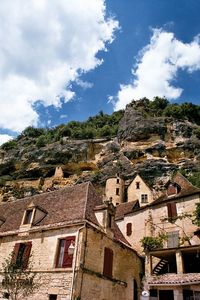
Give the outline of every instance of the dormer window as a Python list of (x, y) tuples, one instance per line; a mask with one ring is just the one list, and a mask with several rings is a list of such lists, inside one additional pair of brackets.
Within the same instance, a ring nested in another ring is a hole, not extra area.
[(24, 216), (22, 222), (22, 226), (25, 225), (36, 225), (44, 219), (47, 214), (47, 213), (44, 209), (39, 207), (40, 206), (34, 206), (32, 205), (25, 211)]
[(26, 210), (26, 211), (23, 224), (26, 225), (27, 224), (31, 224), (32, 219), (33, 215), (33, 209), (28, 209), (30, 210)]

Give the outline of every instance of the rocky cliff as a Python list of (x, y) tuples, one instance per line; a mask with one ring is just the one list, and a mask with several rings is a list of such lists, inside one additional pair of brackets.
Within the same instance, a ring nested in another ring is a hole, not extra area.
[[(140, 101), (134, 101), (126, 107), (119, 122), (118, 131), (116, 137), (81, 139), (76, 139), (68, 136), (62, 136), (59, 141), (50, 142), (45, 145), (38, 146), (35, 137), (19, 136), (16, 140), (2, 146), (0, 150), (0, 193), (2, 201), (20, 198), (32, 194), (54, 189), (59, 188), (65, 185), (90, 180), (101, 189), (104, 185), (107, 178), (118, 173), (128, 181), (134, 178), (136, 173), (140, 173), (147, 182), (155, 188), (160, 189), (166, 182), (177, 170), (181, 170), (184, 174), (198, 183), (198, 178), (200, 170), (200, 127), (198, 123), (191, 120), (188, 117), (182, 118), (161, 113), (164, 110), (159, 106), (160, 111), (148, 108), (149, 102), (142, 100)], [(198, 112), (200, 118), (200, 109)]]

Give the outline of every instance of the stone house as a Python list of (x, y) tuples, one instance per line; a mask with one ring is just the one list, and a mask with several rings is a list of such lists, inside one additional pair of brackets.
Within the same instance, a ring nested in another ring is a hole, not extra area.
[[(0, 204), (0, 267), (8, 255), (13, 252), (13, 259), (20, 263), (31, 261), (33, 265), (33, 270), (39, 277), (39, 290), (34, 294), (28, 297), (29, 300), (79, 300), (114, 300), (138, 300), (141, 289), (142, 260), (123, 235), (114, 220), (116, 208), (108, 201), (102, 202), (101, 198), (96, 193), (91, 183), (84, 183), (71, 187), (67, 187), (59, 190), (41, 194), (15, 201)], [(0, 297), (4, 291), (1, 286)]]
[(137, 200), (139, 201), (140, 206), (144, 206), (147, 204), (152, 202), (154, 198), (152, 189), (149, 187), (147, 183), (143, 180), (139, 174), (137, 174), (131, 183), (127, 186), (126, 187), (125, 182), (117, 173), (116, 177), (109, 178), (106, 182), (105, 195), (107, 199), (111, 198), (114, 205), (120, 204), (126, 202), (131, 202)]
[[(150, 299), (169, 300), (183, 300), (200, 299), (200, 260), (199, 256), (200, 250), (200, 245), (199, 232), (196, 227), (192, 222), (191, 216), (196, 208), (196, 203), (200, 203), (200, 190), (188, 182), (181, 174), (177, 174), (172, 181), (168, 182), (165, 193), (160, 197), (143, 206), (142, 207), (140, 199), (130, 201), (117, 205), (116, 210), (116, 216), (115, 220), (121, 231), (132, 246), (135, 249), (141, 254), (145, 255), (145, 273), (146, 279), (144, 283), (146, 289), (150, 291)], [(143, 237), (152, 237), (157, 241), (159, 238), (162, 242), (159, 249), (149, 248), (143, 249), (141, 242)]]

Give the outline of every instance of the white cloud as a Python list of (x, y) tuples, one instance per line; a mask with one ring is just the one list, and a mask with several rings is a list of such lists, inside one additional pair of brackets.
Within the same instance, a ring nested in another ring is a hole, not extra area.
[(164, 31), (160, 29), (154, 29), (150, 42), (140, 53), (137, 62), (132, 71), (133, 77), (131, 80), (130, 84), (125, 85), (121, 84), (116, 98), (115, 107), (116, 110), (124, 108), (130, 102), (134, 99), (136, 100), (145, 97), (152, 99), (156, 96), (165, 97), (169, 99), (174, 99), (179, 98), (182, 92), (182, 88), (173, 85), (172, 81), (176, 79), (178, 69), (185, 70), (190, 73), (200, 69), (200, 36), (195, 37), (191, 43), (184, 43), (176, 39), (173, 33)]
[(76, 80), (81, 74), (93, 69), (102, 63), (95, 55), (101, 50), (106, 51), (106, 43), (112, 43), (114, 31), (118, 28), (118, 22), (111, 18), (106, 18), (106, 13), (105, 0), (58, 0), (54, 1), (50, 0), (14, 0), (1, 0), (0, 11), (0, 36), (1, 40), (0, 49), (0, 79), (1, 83), (0, 96), (0, 127), (9, 129), (15, 131), (20, 131), (29, 125), (37, 125), (38, 121), (38, 114), (33, 108), (34, 103), (40, 99), (45, 106), (53, 105), (58, 108), (62, 105), (60, 97), (64, 97), (65, 103), (74, 97), (74, 93), (71, 89), (70, 83)]
[(84, 89), (88, 89), (93, 87), (94, 84), (90, 82), (86, 81), (84, 81), (78, 78), (76, 81), (77, 85), (78, 85)]
[(6, 142), (12, 139), (13, 137), (9, 135), (5, 134), (0, 134), (0, 145), (1, 145)]

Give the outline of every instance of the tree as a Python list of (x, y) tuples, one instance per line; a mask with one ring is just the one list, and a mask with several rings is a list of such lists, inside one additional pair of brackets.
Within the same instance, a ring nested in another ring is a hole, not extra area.
[(2, 279), (2, 286), (1, 288), (5, 296), (9, 296), (9, 299), (14, 300), (20, 300), (25, 298), (32, 294), (34, 291), (38, 289), (38, 283), (39, 281), (36, 282), (35, 278), (36, 274), (32, 270), (32, 265), (29, 259), (28, 267), (23, 265), (25, 264), (18, 264), (17, 262), (13, 262), (13, 254), (14, 256), (13, 252), (9, 257), (5, 259), (2, 265), (1, 273)]

